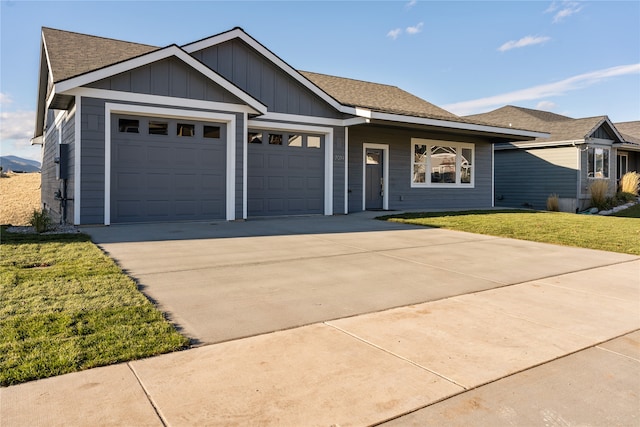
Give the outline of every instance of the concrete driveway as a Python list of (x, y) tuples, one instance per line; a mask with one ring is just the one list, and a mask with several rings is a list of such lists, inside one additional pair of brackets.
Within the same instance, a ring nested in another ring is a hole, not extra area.
[(82, 228), (137, 281), (142, 289), (196, 345), (214, 343), (321, 322), (541, 279), (629, 261), (637, 257), (619, 254), (507, 239), (439, 229), (410, 226), (373, 220), (371, 212), (347, 216), (278, 218), (239, 222), (144, 224)]

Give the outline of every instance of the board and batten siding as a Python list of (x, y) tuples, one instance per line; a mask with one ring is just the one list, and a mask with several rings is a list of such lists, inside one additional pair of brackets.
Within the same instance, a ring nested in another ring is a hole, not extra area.
[(495, 150), (495, 206), (500, 207), (546, 209), (547, 198), (552, 194), (556, 194), (562, 199), (576, 199), (578, 174), (577, 165), (577, 150), (574, 146), (531, 149), (523, 149)]
[(175, 58), (168, 58), (163, 60), (89, 84), (87, 87), (98, 89), (111, 90), (190, 99), (244, 105), (242, 101), (232, 94), (183, 62)]
[[(349, 212), (362, 211), (363, 143), (385, 144), (389, 146), (388, 202), (390, 210), (457, 209), (487, 208), (492, 206), (491, 144), (479, 139), (448, 134), (417, 130), (407, 130), (389, 127), (364, 125), (349, 129)], [(419, 138), (455, 142), (473, 143), (475, 147), (474, 172), (475, 185), (471, 188), (457, 187), (439, 188), (435, 187), (425, 188), (411, 188), (412, 172), (412, 138)]]
[(206, 65), (268, 107), (270, 112), (284, 113), (297, 115), (336, 118), (341, 118), (341, 114), (274, 64), (241, 40), (235, 39), (190, 54)]

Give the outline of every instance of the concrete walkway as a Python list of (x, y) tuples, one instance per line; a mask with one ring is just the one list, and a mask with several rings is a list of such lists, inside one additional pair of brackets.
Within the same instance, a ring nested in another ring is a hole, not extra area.
[[(140, 240), (125, 245), (124, 237), (103, 245), (150, 290), (155, 289), (185, 329), (202, 343), (218, 342), (181, 352), (85, 371), (0, 389), (0, 426), (43, 425), (275, 425), (279, 426), (388, 424), (397, 425), (636, 425), (640, 422), (640, 258), (460, 233), (407, 227), (379, 229), (390, 225), (360, 219), (359, 232), (318, 230), (312, 235), (292, 232), (261, 237), (215, 238), (199, 251), (188, 249), (197, 239), (165, 241), (156, 229), (145, 242), (173, 246), (176, 265), (126, 254), (147, 249), (151, 258), (162, 252)], [(178, 292), (162, 292), (188, 271), (210, 277), (194, 284), (196, 300), (204, 298), (205, 281), (224, 280), (247, 289), (244, 296), (225, 290), (234, 309), (213, 321), (197, 309), (193, 317), (184, 311), (197, 303), (170, 301)], [(250, 286), (253, 280), (267, 277), (270, 291), (254, 296), (262, 288)], [(188, 263), (197, 255), (205, 257), (199, 270)], [(270, 310), (237, 313), (244, 308), (257, 308), (266, 303)], [(236, 327), (225, 316), (247, 320)], [(222, 224), (225, 230), (254, 224)], [(113, 236), (116, 227), (95, 229)], [(319, 300), (330, 309), (311, 309)], [(298, 306), (295, 310), (279, 313), (289, 305)], [(165, 285), (155, 277), (170, 276)], [(326, 276), (326, 283), (310, 279)], [(217, 322), (227, 322), (223, 328), (215, 327)], [(229, 253), (236, 244), (236, 258)], [(344, 272), (352, 264), (356, 270)]]

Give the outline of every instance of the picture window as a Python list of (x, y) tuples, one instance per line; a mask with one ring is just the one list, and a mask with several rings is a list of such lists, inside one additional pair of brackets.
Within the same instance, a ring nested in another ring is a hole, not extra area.
[(119, 119), (119, 132), (128, 133), (139, 133), (139, 120), (129, 119)]
[(205, 125), (203, 129), (203, 134), (204, 138), (220, 139), (220, 132), (221, 130), (219, 126), (211, 126)]
[(588, 158), (588, 177), (590, 178), (609, 179), (609, 149), (605, 148), (589, 148), (587, 152)]
[(412, 145), (412, 187), (434, 187), (439, 186), (458, 187), (472, 186), (474, 182), (473, 170), (474, 154), (474, 148), (472, 144), (414, 139)]

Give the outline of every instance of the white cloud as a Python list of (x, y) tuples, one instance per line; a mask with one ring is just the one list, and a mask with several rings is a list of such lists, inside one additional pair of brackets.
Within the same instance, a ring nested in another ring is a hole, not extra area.
[(582, 9), (582, 5), (575, 1), (564, 1), (560, 2), (554, 1), (547, 9), (544, 13), (554, 13), (553, 23), (557, 23), (562, 21), (563, 19), (581, 11)]
[(402, 33), (402, 29), (401, 28), (398, 28), (391, 30), (387, 33), (387, 37), (389, 37), (393, 39), (394, 40), (398, 38), (401, 34)]
[(406, 32), (411, 35), (416, 34), (421, 32), (424, 24), (425, 23), (421, 22), (417, 24), (418, 25), (408, 27), (406, 28)]
[(27, 111), (20, 111), (16, 112), (4, 112), (0, 113), (0, 141), (11, 140), (22, 141), (28, 144), (33, 134), (35, 119), (35, 112)]
[(407, 8), (411, 8), (417, 4), (417, 0), (411, 0), (407, 3), (406, 3), (405, 7)]
[(486, 111), (491, 108), (498, 107), (524, 101), (534, 100), (563, 95), (570, 91), (579, 90), (598, 83), (608, 78), (633, 74), (640, 74), (640, 63), (635, 64), (623, 65), (595, 71), (574, 76), (557, 82), (541, 85), (506, 93), (479, 99), (449, 104), (444, 106), (445, 109), (459, 115), (467, 115)]
[(536, 109), (548, 111), (552, 111), (557, 105), (557, 104), (551, 101), (548, 101), (544, 100), (546, 101), (541, 101), (536, 104)]
[(0, 105), (6, 105), (12, 103), (12, 99), (10, 95), (4, 93), (0, 93)]
[(552, 38), (544, 36), (538, 37), (531, 36), (527, 36), (517, 40), (512, 40), (505, 43), (497, 49), (502, 52), (504, 52), (512, 49), (525, 47), (526, 46), (534, 45), (544, 43)]

